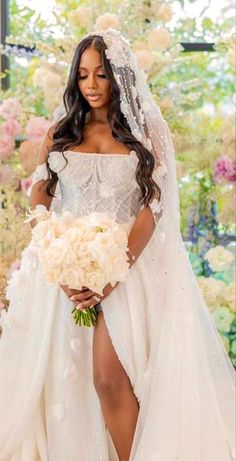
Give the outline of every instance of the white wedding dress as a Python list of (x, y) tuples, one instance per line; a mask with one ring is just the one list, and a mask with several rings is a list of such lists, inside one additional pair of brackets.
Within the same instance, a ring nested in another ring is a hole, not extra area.
[[(131, 269), (126, 281), (119, 284), (102, 303), (106, 324), (116, 352), (130, 379), (134, 392), (140, 403), (140, 411), (131, 456), (132, 461), (233, 461), (234, 454), (234, 371), (199, 289), (180, 235), (177, 247), (172, 245), (172, 228), (164, 235), (161, 219), (153, 236)], [(2, 319), (3, 334), (0, 343), (0, 461), (112, 461), (117, 459), (109, 434), (106, 429), (92, 378), (92, 346), (93, 328), (77, 327), (71, 314), (72, 304), (58, 285), (49, 285), (45, 280), (33, 250), (30, 245), (23, 251), (21, 268), (13, 273), (8, 289), (10, 304), (8, 312)], [(51, 152), (49, 160), (51, 169), (58, 173), (62, 207), (80, 216), (95, 211), (107, 212), (130, 229), (140, 209), (138, 201), (139, 187), (135, 179), (137, 157), (134, 151), (129, 154), (85, 154), (66, 151), (68, 165), (63, 169), (65, 162), (60, 152)], [(44, 178), (45, 165), (38, 169), (38, 179)], [(168, 252), (168, 261), (162, 256)]]

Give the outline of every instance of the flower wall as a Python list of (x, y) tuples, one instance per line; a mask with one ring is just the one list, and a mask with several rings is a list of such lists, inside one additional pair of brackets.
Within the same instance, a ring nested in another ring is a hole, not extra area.
[[(37, 163), (41, 143), (46, 131), (52, 122), (54, 111), (61, 103), (73, 50), (83, 35), (100, 28), (112, 27), (120, 29), (131, 41), (141, 67), (145, 72), (155, 99), (171, 128), (176, 155), (176, 162), (181, 204), (181, 230), (187, 246), (192, 264), (209, 307), (232, 361), (236, 364), (236, 330), (233, 279), (232, 242), (236, 236), (233, 215), (236, 173), (235, 160), (235, 119), (233, 104), (235, 69), (235, 43), (232, 33), (234, 22), (233, 6), (225, 1), (218, 16), (213, 20), (206, 7), (200, 11), (196, 1), (175, 0), (166, 2), (157, 0), (93, 1), (56, 0), (48, 19), (44, 19), (28, 7), (19, 6), (16, 0), (10, 0), (11, 23), (7, 46), (0, 51), (10, 57), (10, 88), (2, 93), (0, 108), (0, 245), (1, 250), (0, 281), (0, 307), (7, 307), (7, 301), (5, 297), (6, 281), (10, 274), (20, 263), (20, 253), (30, 238), (30, 229), (23, 222), (28, 204), (28, 194), (32, 173)], [(214, 52), (183, 52), (182, 42), (215, 42)], [(190, 4), (197, 11), (196, 17), (186, 14)], [(228, 263), (222, 266), (212, 264), (212, 250), (214, 259)]]

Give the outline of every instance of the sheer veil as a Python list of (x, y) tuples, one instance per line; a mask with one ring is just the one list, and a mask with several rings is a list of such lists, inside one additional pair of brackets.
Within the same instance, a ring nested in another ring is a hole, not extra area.
[[(121, 109), (129, 124), (132, 134), (152, 152), (155, 160), (154, 178), (161, 190), (161, 204), (156, 197), (150, 205), (155, 217), (156, 227), (149, 244), (152, 256), (150, 263), (156, 276), (155, 293), (152, 304), (148, 306), (147, 315), (150, 339), (150, 351), (146, 372), (135, 384), (134, 390), (140, 401), (140, 415), (137, 426), (131, 456), (131, 461), (178, 461), (230, 461), (234, 459), (234, 441), (235, 427), (234, 412), (235, 394), (234, 385), (235, 373), (201, 293), (190, 263), (180, 232), (180, 220), (179, 201), (174, 152), (170, 130), (150, 92), (143, 73), (138, 67), (135, 55), (132, 51), (129, 42), (117, 31), (109, 29), (94, 34), (102, 36), (107, 46), (106, 55), (110, 61), (115, 78), (120, 90), (120, 98)], [(153, 281), (146, 281), (146, 290), (153, 291)]]

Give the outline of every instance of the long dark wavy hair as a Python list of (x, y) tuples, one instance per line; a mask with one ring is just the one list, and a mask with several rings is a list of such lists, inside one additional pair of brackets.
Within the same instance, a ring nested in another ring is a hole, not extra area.
[[(105, 51), (107, 47), (102, 37), (98, 35), (92, 35), (83, 39), (78, 45), (75, 51), (71, 66), (68, 82), (63, 97), (66, 114), (57, 124), (53, 133), (53, 143), (49, 151), (61, 151), (67, 166), (68, 161), (64, 155), (65, 151), (80, 145), (84, 141), (83, 133), (86, 119), (86, 115), (90, 112), (90, 106), (83, 96), (78, 86), (78, 70), (82, 53), (89, 47), (93, 47), (100, 53), (104, 75), (105, 75), (111, 86), (111, 92), (110, 105), (107, 118), (109, 124), (111, 128), (113, 138), (119, 142), (127, 145), (130, 149), (135, 151), (139, 160), (136, 171), (136, 179), (141, 191), (139, 199), (141, 205), (148, 205), (156, 192), (159, 199), (161, 195), (160, 189), (152, 177), (155, 164), (154, 158), (151, 152), (144, 147), (132, 134), (129, 125), (121, 111), (120, 104), (120, 91), (115, 79), (113, 73), (110, 63), (106, 56)], [(47, 160), (47, 166), (50, 178), (46, 188), (48, 195), (53, 196), (52, 189), (58, 179), (56, 173), (51, 170)]]

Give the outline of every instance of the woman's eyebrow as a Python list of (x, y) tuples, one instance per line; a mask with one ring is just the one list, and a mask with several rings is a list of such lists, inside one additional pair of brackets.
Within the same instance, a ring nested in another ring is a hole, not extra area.
[[(85, 71), (89, 70), (83, 67), (79, 67), (79, 71), (80, 69), (83, 70), (87, 70)], [(102, 67), (102, 65), (98, 65), (100, 66), (96, 66), (95, 69), (98, 69)]]

